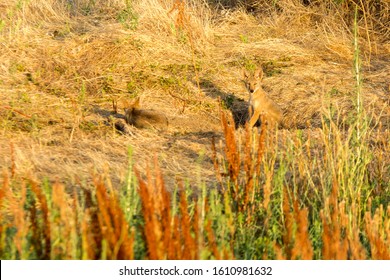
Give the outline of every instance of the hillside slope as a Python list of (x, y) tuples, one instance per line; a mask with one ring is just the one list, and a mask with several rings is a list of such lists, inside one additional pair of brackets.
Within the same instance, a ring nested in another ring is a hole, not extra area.
[[(219, 142), (222, 136), (220, 121), (220, 100), (225, 111), (230, 109), (237, 121), (244, 124), (248, 97), (241, 80), (241, 69), (261, 64), (265, 70), (264, 88), (284, 112), (282, 130), (293, 135), (299, 130), (308, 133), (322, 126), (321, 114), (330, 106), (346, 119), (353, 107), (355, 80), (353, 69), (354, 52), (352, 25), (339, 26), (340, 15), (320, 13), (322, 7), (310, 7), (291, 1), (280, 1), (280, 10), (263, 10), (257, 6), (253, 14), (241, 8), (219, 8), (201, 1), (192, 1), (186, 6), (179, 1), (140, 1), (95, 1), (94, 5), (85, 1), (72, 1), (78, 4), (66, 5), (59, 1), (8, 2), (0, 5), (0, 152), (0, 166), (9, 170), (14, 169), (21, 175), (60, 181), (69, 185), (82, 184), (89, 181), (92, 173), (108, 173), (116, 187), (124, 183), (129, 162), (129, 146), (136, 167), (142, 170), (157, 157), (170, 187), (179, 179), (187, 180), (194, 185), (204, 181), (214, 186), (214, 175), (211, 146), (213, 136)], [(361, 19), (359, 43), (361, 49), (364, 105), (379, 133), (386, 137), (390, 123), (389, 95), (390, 47), (387, 30), (376, 36), (367, 37), (367, 23)], [(167, 132), (132, 129), (132, 135), (122, 135), (113, 129), (112, 120), (123, 115), (123, 102), (132, 100), (137, 96), (141, 97), (143, 107), (158, 110), (168, 117), (170, 124)]]

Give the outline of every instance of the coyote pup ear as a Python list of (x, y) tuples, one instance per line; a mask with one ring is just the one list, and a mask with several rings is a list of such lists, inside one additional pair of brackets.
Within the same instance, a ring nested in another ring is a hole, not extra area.
[(139, 109), (140, 107), (140, 99), (138, 96), (133, 103), (132, 106), (132, 108)]
[(121, 103), (124, 110), (128, 109), (131, 105), (129, 101), (127, 100), (122, 100)]
[(249, 78), (250, 76), (250, 74), (248, 70), (244, 68), (242, 68), (242, 75), (244, 78), (245, 79)]
[(263, 78), (264, 73), (262, 67), (258, 67), (255, 71), (254, 73), (254, 77), (255, 77), (260, 80)]

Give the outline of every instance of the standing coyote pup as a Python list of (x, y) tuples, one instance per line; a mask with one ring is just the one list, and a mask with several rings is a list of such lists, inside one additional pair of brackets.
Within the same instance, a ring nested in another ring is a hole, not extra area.
[(168, 127), (168, 121), (167, 117), (163, 114), (153, 110), (149, 109), (140, 109), (140, 101), (138, 97), (132, 104), (125, 109), (125, 120), (129, 125), (133, 125), (137, 128), (153, 128), (159, 130), (166, 130)]
[(261, 83), (263, 76), (263, 71), (261, 67), (260, 67), (255, 70), (253, 74), (249, 73), (246, 69), (243, 69), (243, 73), (244, 81), (246, 87), (249, 92), (249, 110), (250, 118), (249, 123), (250, 127), (253, 127), (259, 119), (260, 115), (264, 115), (269, 122), (277, 125), (280, 121), (282, 117), (282, 112), (278, 105), (269, 98), (266, 93), (262, 88)]

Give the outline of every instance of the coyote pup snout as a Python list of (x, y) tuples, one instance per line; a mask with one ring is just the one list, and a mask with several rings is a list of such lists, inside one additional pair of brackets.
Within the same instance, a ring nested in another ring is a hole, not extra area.
[(168, 120), (166, 116), (162, 113), (149, 109), (140, 109), (140, 101), (138, 97), (132, 104), (125, 109), (125, 120), (129, 125), (133, 125), (137, 128), (151, 128), (159, 130), (166, 130), (168, 127)]
[(262, 88), (261, 83), (264, 74), (261, 66), (255, 70), (253, 74), (244, 69), (243, 70), (244, 83), (249, 93), (249, 112), (250, 116), (249, 123), (250, 127), (253, 127), (259, 119), (260, 115), (264, 115), (266, 119), (269, 122), (277, 125), (281, 120), (282, 116), (282, 112), (278, 105), (269, 98), (266, 93)]

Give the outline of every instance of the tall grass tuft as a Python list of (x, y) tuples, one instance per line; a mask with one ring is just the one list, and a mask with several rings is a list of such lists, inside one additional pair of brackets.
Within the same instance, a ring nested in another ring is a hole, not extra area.
[(390, 260), (390, 223), (390, 206), (387, 207), (386, 211), (382, 205), (376, 209), (373, 216), (368, 212), (365, 213), (365, 232), (370, 243), (371, 253), (372, 259), (383, 260)]
[(186, 195), (184, 189), (180, 187), (179, 206), (175, 211), (171, 202), (171, 196), (165, 186), (161, 171), (155, 162), (155, 180), (153, 180), (150, 169), (147, 169), (147, 181), (143, 180), (140, 172), (136, 170), (136, 175), (139, 182), (139, 194), (142, 205), (142, 214), (144, 222), (142, 229), (145, 240), (145, 245), (147, 252), (147, 258), (155, 260), (174, 259), (198, 259), (200, 254), (199, 249), (199, 225), (197, 205), (195, 201), (195, 213), (191, 216), (189, 212), (189, 207)]
[(104, 241), (106, 242), (105, 253), (106, 258), (111, 259), (133, 259), (134, 257), (133, 249), (134, 237), (126, 220), (118, 198), (111, 188), (109, 193), (107, 193), (107, 188), (101, 178), (95, 178), (94, 183), (96, 190), (97, 206), (98, 210), (97, 214), (101, 233)]

